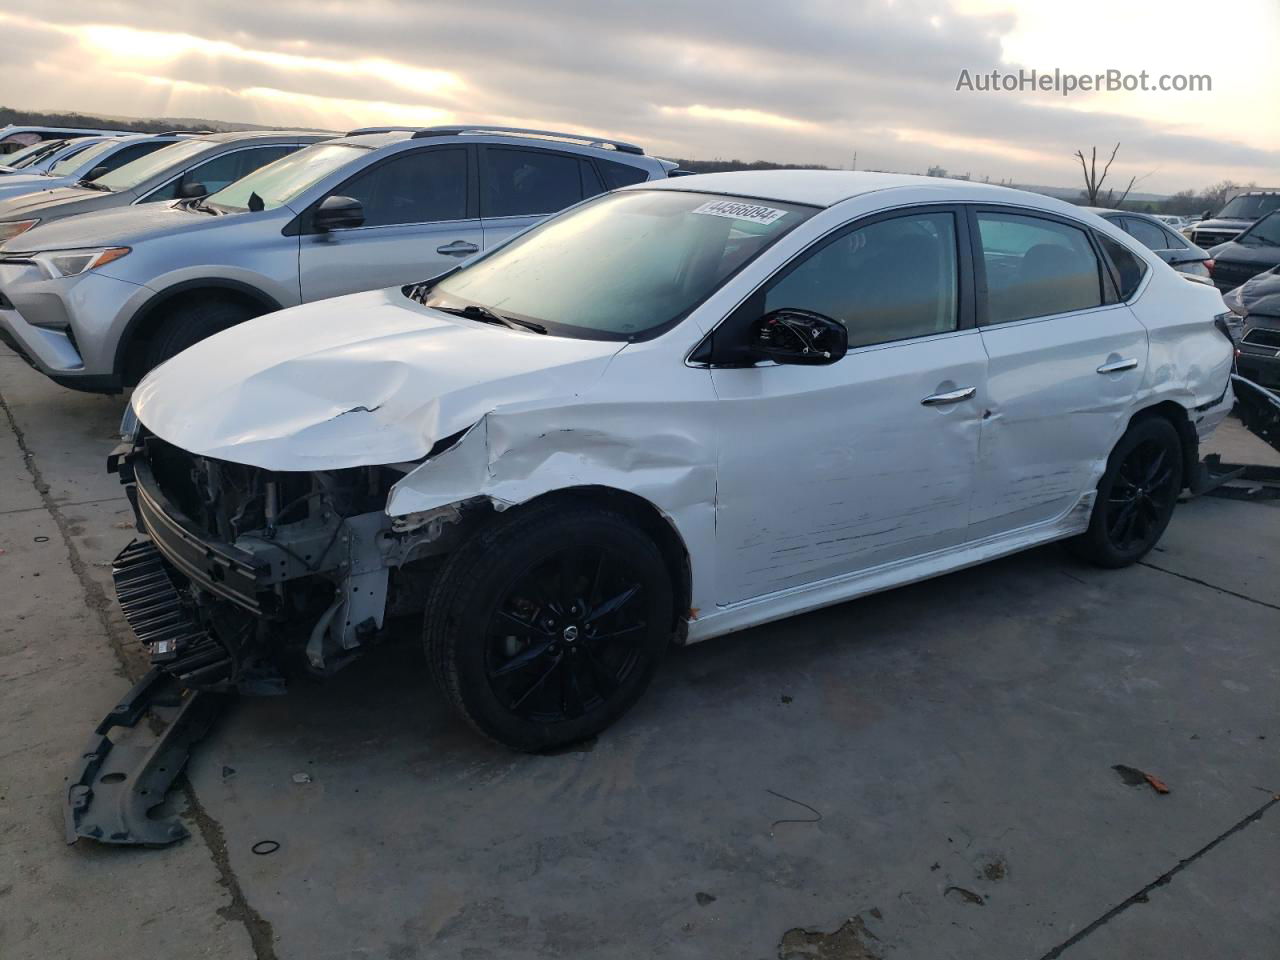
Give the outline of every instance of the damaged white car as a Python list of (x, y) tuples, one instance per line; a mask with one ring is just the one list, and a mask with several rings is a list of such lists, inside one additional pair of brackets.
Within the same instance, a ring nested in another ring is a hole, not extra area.
[(1063, 539), (1103, 566), (1131, 564), (1157, 543), (1198, 461), (1197, 444), (1231, 408), (1232, 351), (1217, 290), (1189, 283), (1115, 226), (1055, 199), (986, 185), (862, 173), (802, 171), (718, 174), (641, 184), (587, 201), (441, 277), (416, 285), (306, 304), (215, 335), (154, 370), (133, 394), (128, 442), (113, 455), (145, 535), (122, 553), (114, 569), (121, 605), (158, 669), (192, 690), (270, 689), (295, 656), (316, 672), (337, 669), (404, 617), (416, 620), (442, 694), (481, 732), (516, 749), (536, 751), (605, 729), (638, 699), (665, 650)]

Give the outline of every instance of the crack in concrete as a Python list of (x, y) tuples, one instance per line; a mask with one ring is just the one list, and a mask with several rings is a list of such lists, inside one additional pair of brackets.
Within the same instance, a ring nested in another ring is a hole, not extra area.
[(1180, 860), (1174, 867), (1162, 874), (1135, 893), (1109, 910), (1093, 922), (1043, 955), (1039, 960), (1056, 960), (1067, 950), (1087, 937), (1135, 904), (1147, 902), (1148, 895), (1158, 887), (1168, 884), (1175, 875), (1198, 860), (1225, 840), (1258, 820), (1272, 807), (1280, 803), (1280, 794), (1273, 794), (1272, 798), (1186, 858)]
[(1280, 605), (1257, 599), (1241, 593), (1210, 583), (1206, 581), (1159, 566), (1141, 559), (1137, 564), (1211, 589), (1217, 592), (1250, 602), (1274, 610), (1280, 610)]
[[(119, 664), (119, 675), (133, 682), (144, 672), (139, 657), (130, 653), (125, 644), (125, 638), (108, 616), (110, 600), (100, 585), (93, 580), (71, 533), (71, 526), (61, 512), (60, 506), (50, 494), (35, 457), (4, 395), (0, 391), (0, 406), (22, 454), (22, 458), (45, 510), (53, 520), (67, 551), (71, 568), (80, 583), (86, 604), (96, 615)], [(240, 922), (246, 928), (256, 960), (278, 960), (274, 947), (274, 935), (271, 923), (249, 904), (230, 863), (222, 827), (202, 807), (189, 780), (184, 774), (180, 782), (190, 813), (208, 849), (218, 875), (218, 883), (227, 889), (232, 904), (216, 911), (225, 919)]]

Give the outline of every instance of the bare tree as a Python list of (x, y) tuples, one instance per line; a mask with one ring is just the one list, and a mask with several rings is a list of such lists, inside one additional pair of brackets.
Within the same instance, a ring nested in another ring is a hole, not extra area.
[(1074, 156), (1079, 159), (1083, 170), (1085, 185), (1084, 195), (1088, 206), (1096, 206), (1117, 207), (1124, 202), (1137, 180), (1136, 174), (1131, 179), (1118, 200), (1114, 199), (1114, 189), (1108, 190), (1105, 196), (1100, 200), (1101, 190), (1120, 146), (1118, 141), (1099, 175), (1096, 164), (1097, 154), (1097, 146), (1091, 147), (1091, 157), (1087, 160), (1082, 150), (1077, 150)]

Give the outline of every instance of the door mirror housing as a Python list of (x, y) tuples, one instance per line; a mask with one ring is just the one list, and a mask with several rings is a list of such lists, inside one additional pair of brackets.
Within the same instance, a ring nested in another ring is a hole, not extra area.
[(331, 195), (323, 200), (315, 210), (312, 219), (312, 224), (315, 230), (325, 232), (335, 229), (360, 227), (366, 221), (361, 202), (353, 198), (339, 195)]
[(107, 165), (101, 165), (90, 170), (90, 171), (83, 179), (90, 181), (96, 180), (99, 177), (111, 171)]
[(179, 199), (195, 199), (203, 197), (207, 195), (208, 191), (204, 184), (194, 181), (181, 183), (177, 194)]
[(754, 357), (771, 360), (779, 364), (802, 365), (826, 365), (837, 362), (846, 355), (848, 347), (848, 331), (841, 322), (822, 314), (805, 310), (785, 308), (770, 312), (756, 321), (751, 330), (750, 351)]

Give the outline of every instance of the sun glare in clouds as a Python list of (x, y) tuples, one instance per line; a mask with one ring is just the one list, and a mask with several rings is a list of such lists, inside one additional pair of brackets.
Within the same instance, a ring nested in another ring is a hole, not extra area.
[(783, 129), (796, 129), (815, 126), (810, 123), (779, 115), (747, 108), (715, 108), (699, 104), (695, 104), (685, 107), (665, 106), (659, 107), (662, 113), (668, 115), (682, 115), (698, 119), (742, 125)]

